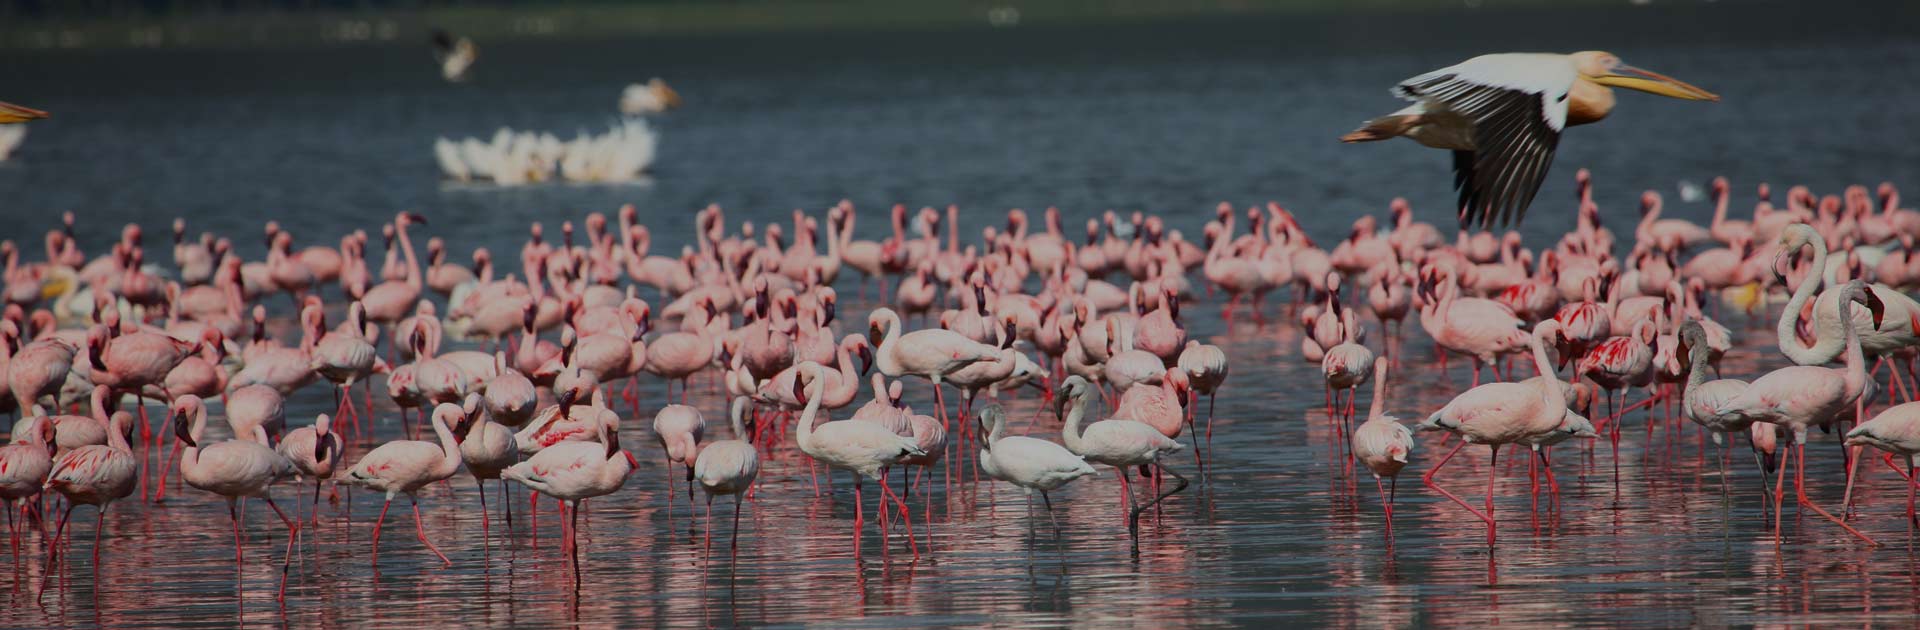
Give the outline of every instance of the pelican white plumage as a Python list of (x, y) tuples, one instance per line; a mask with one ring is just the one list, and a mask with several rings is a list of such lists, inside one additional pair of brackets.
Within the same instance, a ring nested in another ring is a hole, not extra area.
[(455, 181), (464, 182), (468, 181), (472, 178), (475, 169), (470, 168), (462, 156), (460, 145), (444, 137), (440, 137), (435, 139), (434, 150), (436, 160), (447, 178)]
[(619, 100), (619, 108), (624, 115), (632, 116), (659, 113), (679, 107), (682, 103), (679, 94), (658, 77), (653, 77), (645, 84), (637, 83), (631, 84), (624, 89)]
[(553, 134), (518, 131), (503, 127), (497, 130), (490, 142), (468, 137), (457, 142), (444, 138), (436, 139), (434, 146), (435, 157), (446, 179), (460, 182), (486, 180), (503, 187), (556, 180), (584, 183), (594, 182), (615, 183), (635, 181), (652, 165), (659, 137), (643, 119), (634, 118), (612, 125), (607, 132), (595, 135), (580, 132), (573, 140), (563, 141)]
[(1713, 93), (1666, 76), (1627, 65), (1610, 52), (1584, 51), (1571, 54), (1509, 53), (1484, 55), (1404, 80), (1392, 90), (1395, 95), (1414, 104), (1389, 115), (1370, 120), (1359, 129), (1342, 137), (1345, 142), (1378, 141), (1402, 135), (1430, 147), (1451, 150), (1461, 225), (1477, 222), (1489, 228), (1520, 221), (1551, 165), (1559, 137), (1567, 126), (1598, 122), (1608, 115), (1616, 102), (1609, 85), (1687, 100), (1719, 100)]

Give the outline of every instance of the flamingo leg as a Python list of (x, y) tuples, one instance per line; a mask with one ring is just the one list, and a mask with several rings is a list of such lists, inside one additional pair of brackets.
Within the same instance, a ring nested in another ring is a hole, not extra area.
[(1392, 516), (1392, 504), (1388, 498), (1386, 490), (1380, 477), (1375, 474), (1376, 487), (1383, 504), (1383, 508), (1386, 518), (1386, 536), (1390, 541), (1393, 535)]
[(486, 493), (483, 479), (475, 477), (476, 484), (483, 520), (483, 540), (490, 539), (490, 530), (489, 515), (485, 499)]
[(1172, 469), (1159, 464), (1155, 464), (1156, 469), (1174, 477), (1177, 482), (1173, 488), (1159, 494), (1151, 501), (1135, 507), (1129, 514), (1129, 531), (1133, 545), (1133, 552), (1137, 555), (1139, 543), (1138, 524), (1140, 514), (1146, 510), (1155, 506), (1168, 497), (1185, 489), (1189, 484), (1189, 480)]
[(1485, 501), (1485, 512), (1488, 524), (1488, 543), (1491, 548), (1495, 542), (1496, 522), (1494, 518), (1493, 491), (1495, 485), (1498, 468), (1498, 444), (1490, 445), (1492, 453)]
[(1849, 533), (1874, 546), (1879, 544), (1870, 537), (1853, 528), (1812, 502), (1806, 493), (1804, 480), (1805, 450), (1805, 445), (1803, 441), (1796, 439), (1794, 458), (1796, 471), (1796, 493), (1799, 504), (1805, 506), (1838, 525)]
[(743, 498), (741, 493), (735, 493), (736, 507), (733, 517), (733, 521), (732, 534), (730, 540), (730, 549), (737, 553), (739, 534), (739, 525), (741, 513), (743, 510)]
[(383, 505), (382, 511), (376, 521), (372, 535), (371, 546), (372, 544), (372, 562), (377, 565), (378, 552), (378, 548), (381, 532), (385, 517), (391, 504), (392, 497), (390, 495)]
[(1463, 440), (1452, 449), (1431, 469), (1422, 476), (1423, 483), (1437, 491), (1445, 497), (1466, 509), (1469, 513), (1487, 523), (1491, 528), (1492, 520), (1478, 509), (1447, 490), (1433, 480), (1439, 472), (1467, 443)]
[(241, 573), (241, 567), (243, 566), (242, 535), (240, 530), (239, 517), (237, 510), (235, 499), (229, 498), (227, 502), (229, 510), (230, 521), (233, 527), (234, 540), (236, 556), (236, 574)]
[(1920, 528), (1920, 516), (1916, 515), (1915, 505), (1916, 489), (1920, 489), (1920, 479), (1916, 479), (1915, 471), (1916, 463), (1916, 456), (1908, 455), (1908, 480), (1907, 515), (1911, 532), (1913, 528)]
[(1057, 518), (1050, 501), (1050, 497), (1047, 491), (1042, 490), (1043, 502), (1048, 512), (1049, 518), (1053, 528), (1055, 541), (1059, 542), (1061, 531), (1058, 523)]
[(443, 561), (443, 566), (450, 566), (451, 562), (444, 554), (440, 552), (427, 537), (424, 530), (424, 524), (417, 506), (417, 499), (410, 496), (410, 500), (416, 523), (417, 534), (421, 542), (431, 551)]
[(864, 523), (864, 518), (861, 476), (854, 474), (856, 497), (856, 515), (852, 540), (852, 544), (855, 558), (859, 559), (861, 550), (860, 539)]

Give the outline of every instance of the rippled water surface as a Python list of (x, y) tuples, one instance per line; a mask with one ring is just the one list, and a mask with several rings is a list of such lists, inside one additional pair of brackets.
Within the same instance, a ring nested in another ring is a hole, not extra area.
[[(1360, 118), (1396, 107), (1385, 88), (1398, 79), (1486, 50), (1607, 46), (1634, 62), (1717, 90), (1726, 100), (1713, 106), (1628, 95), (1605, 126), (1571, 131), (1527, 229), (1535, 244), (1566, 227), (1572, 165), (1592, 165), (1614, 230), (1630, 229), (1632, 194), (1726, 173), (1743, 192), (1760, 179), (1822, 188), (1892, 179), (1916, 188), (1913, 116), (1894, 106), (1920, 96), (1882, 73), (1914, 69), (1920, 44), (1881, 30), (1913, 15), (1909, 7), (1814, 15), (1762, 7), (1752, 19), (1773, 25), (1793, 20), (1820, 37), (1773, 39), (1713, 8), (1632, 14), (1520, 13), (1482, 23), (1471, 17), (1267, 20), (1154, 27), (575, 43), (514, 43), (488, 47), (471, 85), (437, 83), (424, 51), (409, 47), (325, 51), (25, 53), (0, 66), (6, 98), (55, 111), (0, 170), (0, 235), (33, 244), (59, 210), (78, 210), (88, 252), (101, 251), (123, 221), (140, 220), (157, 233), (172, 215), (233, 236), (252, 255), (262, 220), (275, 217), (306, 242), (324, 242), (413, 208), (459, 250), (515, 251), (526, 226), (636, 204), (664, 247), (683, 244), (692, 210), (712, 201), (760, 221), (850, 198), (863, 209), (862, 235), (879, 233), (886, 204), (961, 204), (969, 236), (1007, 207), (1058, 205), (1075, 221), (1107, 208), (1161, 212), (1192, 236), (1212, 203), (1281, 200), (1324, 240), (1401, 194), (1437, 223), (1448, 195), (1444, 157), (1406, 143), (1351, 147), (1333, 141)], [(1399, 485), (1395, 541), (1389, 546), (1372, 480), (1340, 477), (1316, 367), (1300, 360), (1298, 326), (1222, 322), (1210, 298), (1188, 310), (1190, 335), (1228, 348), (1234, 371), (1218, 403), (1209, 475), (1148, 518), (1132, 555), (1110, 470), (1054, 493), (1060, 532), (1017, 489), (943, 473), (909, 497), (922, 546), (916, 560), (901, 529), (884, 538), (869, 525), (858, 561), (850, 548), (855, 503), (844, 473), (815, 494), (805, 461), (787, 442), (763, 468), (758, 495), (745, 506), (738, 552), (702, 553), (700, 528), (646, 426), (663, 399), (659, 382), (643, 383), (642, 411), (622, 431), (642, 465), (619, 494), (590, 502), (578, 585), (557, 545), (553, 505), (542, 505), (537, 544), (522, 489), (484, 527), (473, 482), (464, 473), (421, 494), (427, 534), (454, 560), (446, 569), (416, 541), (405, 504), (391, 513), (377, 564), (367, 550), (379, 497), (362, 491), (321, 502), (321, 524), (302, 536), (276, 606), (284, 531), (264, 504), (246, 508), (245, 565), (235, 574), (231, 529), (217, 497), (175, 488), (162, 506), (128, 500), (108, 513), (98, 564), (92, 562), (93, 511), (78, 509), (71, 555), (40, 598), (40, 553), (7, 556), (0, 625), (19, 627), (229, 626), (239, 622), (332, 626), (754, 625), (833, 621), (839, 625), (1176, 627), (1301, 622), (1322, 625), (1636, 624), (1911, 623), (1920, 595), (1920, 561), (1904, 523), (1901, 482), (1877, 464), (1861, 483), (1858, 525), (1888, 544), (1871, 550), (1822, 521), (1788, 512), (1782, 547), (1762, 522), (1761, 480), (1742, 444), (1723, 466), (1692, 426), (1643, 433), (1644, 415), (1629, 416), (1616, 491), (1607, 448), (1560, 447), (1561, 509), (1531, 514), (1525, 461), (1506, 456), (1496, 465), (1500, 543), (1490, 554), (1481, 524), (1419, 483), (1444, 449), (1425, 435)], [(606, 124), (620, 86), (656, 74), (670, 79), (690, 106), (659, 121), (661, 156), (648, 183), (621, 187), (553, 185), (502, 190), (438, 184), (429, 149), (433, 136), (489, 135), (497, 125), (571, 132)], [(1406, 419), (1422, 418), (1466, 386), (1465, 364), (1441, 372), (1423, 335), (1409, 332), (1389, 409)], [(1727, 316), (1742, 338), (1724, 370), (1744, 378), (1781, 365), (1765, 323)], [(1842, 468), (1836, 436), (1817, 434), (1809, 454), (1816, 501), (1838, 503)], [(1477, 501), (1491, 464), (1477, 445), (1449, 464), (1441, 482)], [(1005, 401), (1018, 430), (1052, 438), (1060, 426), (1033, 391)], [(328, 391), (314, 386), (291, 403), (295, 425), (332, 405)], [(717, 429), (726, 407), (701, 378), (692, 398)], [(397, 410), (378, 395), (376, 442), (402, 433)], [(849, 273), (840, 282), (849, 322), (869, 309)], [(1571, 41), (1536, 28), (1572, 22), (1594, 30)], [(276, 495), (285, 508), (302, 503), (312, 487), (285, 486)], [(916, 384), (909, 402), (930, 410), (931, 389)], [(1705, 205), (1674, 202), (1676, 214), (1704, 217)], [(1199, 479), (1186, 453), (1174, 466)], [(733, 506), (715, 505), (722, 530)]]

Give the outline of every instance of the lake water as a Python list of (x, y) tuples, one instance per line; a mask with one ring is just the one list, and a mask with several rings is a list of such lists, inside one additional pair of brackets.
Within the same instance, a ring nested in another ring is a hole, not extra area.
[[(172, 217), (230, 236), (251, 256), (269, 216), (312, 244), (414, 209), (461, 254), (478, 245), (514, 252), (527, 227), (635, 204), (664, 247), (685, 243), (693, 210), (714, 201), (734, 219), (768, 220), (850, 198), (862, 209), (862, 234), (881, 233), (888, 204), (961, 205), (968, 236), (1012, 207), (1061, 206), (1073, 225), (1106, 208), (1159, 212), (1193, 238), (1215, 202), (1281, 201), (1320, 239), (1337, 239), (1354, 216), (1406, 195), (1425, 219), (1444, 224), (1450, 195), (1445, 156), (1404, 142), (1347, 147), (1334, 140), (1363, 118), (1399, 107), (1386, 90), (1397, 80), (1489, 50), (1600, 48), (1722, 94), (1717, 105), (1626, 95), (1607, 124), (1570, 131), (1525, 229), (1533, 246), (1569, 227), (1573, 168), (1593, 167), (1601, 205), (1616, 233), (1629, 228), (1640, 189), (1666, 190), (1673, 213), (1701, 219), (1711, 208), (1677, 201), (1676, 183), (1730, 176), (1744, 205), (1755, 182), (1918, 186), (1912, 82), (1920, 45), (1897, 25), (1915, 23), (1912, 6), (1721, 5), (1432, 16), (1297, 18), (925, 33), (748, 36), (487, 45), (472, 83), (440, 83), (424, 48), (14, 53), (0, 67), (0, 97), (52, 111), (0, 173), (0, 235), (28, 244), (73, 209), (89, 252), (99, 252), (125, 221), (140, 221), (157, 237)], [(1530, 519), (1524, 463), (1500, 463), (1500, 544), (1489, 554), (1481, 525), (1417, 481), (1443, 450), (1426, 435), (1402, 481), (1392, 548), (1369, 480), (1339, 478), (1315, 366), (1300, 361), (1298, 327), (1223, 323), (1212, 299), (1188, 312), (1190, 334), (1230, 349), (1234, 372), (1219, 403), (1211, 474), (1143, 523), (1140, 554), (1131, 554), (1110, 471), (1056, 492), (1060, 539), (1015, 488), (958, 479), (911, 498), (918, 530), (922, 501), (932, 503), (932, 539), (916, 563), (898, 532), (886, 543), (869, 527), (860, 561), (847, 549), (854, 508), (846, 476), (818, 499), (790, 442), (763, 469), (760, 493), (746, 506), (740, 552), (704, 557), (685, 503), (672, 507), (659, 450), (644, 427), (661, 398), (654, 382), (624, 434), (642, 465), (620, 494), (591, 502), (578, 587), (557, 547), (550, 503), (534, 546), (519, 490), (510, 534), (497, 514), (485, 539), (470, 478), (422, 493), (429, 533), (455, 563), (446, 569), (415, 541), (401, 509), (390, 520), (377, 566), (366, 554), (376, 495), (329, 507), (295, 554), (284, 607), (274, 604), (283, 531), (263, 505), (249, 507), (244, 571), (234, 574), (230, 529), (217, 498), (189, 489), (160, 506), (126, 502), (109, 513), (100, 566), (91, 563), (92, 511), (78, 510), (71, 561), (38, 604), (39, 564), (8, 557), (0, 625), (22, 627), (299, 625), (304, 627), (745, 625), (1178, 627), (1228, 625), (1729, 625), (1910, 623), (1920, 599), (1920, 562), (1902, 519), (1904, 488), (1882, 467), (1863, 480), (1857, 524), (1888, 544), (1870, 550), (1817, 518), (1788, 519), (1782, 548), (1761, 520), (1761, 479), (1738, 448), (1727, 479), (1693, 428), (1642, 435), (1640, 414), (1630, 417), (1616, 495), (1607, 452), (1561, 447), (1562, 509)], [(649, 182), (622, 186), (547, 185), (508, 189), (441, 184), (429, 150), (434, 136), (487, 136), (500, 125), (557, 132), (604, 129), (622, 85), (658, 74), (680, 89), (689, 106), (655, 121), (663, 140)], [(1390, 409), (1407, 420), (1426, 416), (1467, 384), (1464, 362), (1441, 374), (1425, 339), (1412, 332)], [(1731, 319), (1742, 343), (1725, 361), (1728, 376), (1750, 377), (1781, 365), (1765, 323)], [(1809, 453), (1818, 501), (1839, 502), (1837, 437), (1819, 435)], [(1471, 447), (1441, 477), (1457, 493), (1477, 497), (1489, 467), (1484, 448)], [(295, 425), (332, 405), (319, 386), (292, 401)], [(396, 411), (382, 398), (376, 439), (400, 435)], [(1022, 427), (1040, 402), (1032, 394), (1006, 402)], [(841, 280), (850, 322), (865, 314), (850, 276)], [(693, 403), (722, 419), (724, 401), (698, 386)], [(1055, 437), (1059, 421), (1043, 413), (1033, 435)], [(916, 385), (910, 402), (929, 410), (930, 389)]]

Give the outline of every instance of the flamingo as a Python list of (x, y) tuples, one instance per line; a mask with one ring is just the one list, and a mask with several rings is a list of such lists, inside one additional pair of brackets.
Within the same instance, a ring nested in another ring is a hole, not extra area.
[[(903, 514), (907, 511), (905, 504), (888, 487), (884, 472), (886, 468), (907, 458), (926, 454), (912, 438), (902, 436), (877, 424), (862, 422), (818, 422), (826, 380), (827, 368), (816, 363), (806, 362), (794, 387), (793, 396), (806, 404), (798, 420), (797, 441), (803, 453), (829, 467), (846, 470), (855, 474), (856, 510), (853, 544), (855, 556), (860, 554), (860, 534), (864, 525), (864, 516), (861, 478), (871, 479), (882, 484), (882, 502), (891, 496)], [(913, 545), (910, 518), (907, 523), (910, 547), (918, 557), (917, 547)]]
[(23, 346), (8, 361), (6, 378), (19, 410), (25, 411), (37, 404), (40, 400), (57, 395), (61, 386), (66, 380), (78, 348), (68, 341), (57, 337), (33, 341)]
[(287, 517), (273, 501), (270, 490), (274, 483), (293, 478), (299, 472), (294, 463), (261, 442), (242, 438), (203, 444), (207, 413), (199, 396), (187, 395), (174, 400), (171, 406), (176, 437), (188, 445), (182, 454), (180, 467), (182, 479), (190, 486), (222, 496), (226, 500), (234, 530), (237, 573), (243, 561), (242, 540), (237, 503), (249, 497), (264, 499), (288, 527), (288, 540), (282, 570), (284, 576), (291, 559), (292, 546), (300, 524)]
[[(1138, 520), (1141, 513), (1188, 486), (1188, 479), (1161, 463), (1161, 459), (1182, 450), (1181, 444), (1151, 426), (1129, 418), (1113, 418), (1097, 421), (1083, 428), (1082, 424), (1092, 400), (1092, 384), (1084, 378), (1072, 375), (1064, 381), (1056, 398), (1060, 403), (1073, 405), (1065, 417), (1062, 435), (1066, 448), (1087, 461), (1113, 466), (1121, 480), (1122, 493), (1127, 508), (1128, 526), (1136, 554), (1138, 549)], [(1175, 477), (1177, 482), (1174, 488), (1159, 494), (1151, 501), (1135, 506), (1126, 470), (1129, 466), (1155, 467)]]
[(707, 497), (707, 522), (705, 547), (711, 549), (711, 506), (715, 495), (732, 495), (736, 502), (730, 548), (737, 549), (739, 517), (743, 509), (741, 498), (756, 480), (759, 469), (758, 452), (749, 441), (744, 421), (746, 410), (750, 403), (748, 397), (735, 397), (730, 406), (729, 417), (734, 439), (713, 441), (699, 449), (693, 464), (693, 476)]
[[(569, 553), (578, 581), (577, 524), (580, 501), (613, 493), (620, 489), (637, 464), (631, 453), (621, 450), (618, 434), (618, 418), (610, 414), (606, 421), (596, 422), (594, 429), (597, 441), (568, 441), (550, 446), (502, 471), (501, 478), (519, 483), (536, 492), (550, 496), (562, 502), (563, 548)], [(570, 502), (573, 507), (569, 511), (564, 505)]]
[(876, 344), (875, 361), (881, 372), (891, 378), (913, 375), (929, 379), (934, 384), (936, 402), (943, 425), (951, 433), (951, 422), (947, 415), (941, 383), (946, 375), (977, 362), (999, 359), (999, 348), (976, 342), (954, 332), (941, 329), (928, 329), (902, 334), (900, 316), (890, 308), (882, 307), (869, 314), (869, 337), (882, 340)]
[[(490, 519), (485, 500), (485, 480), (499, 480), (503, 471), (518, 461), (517, 445), (512, 430), (483, 414), (483, 399), (479, 393), (469, 393), (461, 409), (469, 421), (457, 428), (460, 454), (463, 463), (476, 482), (483, 519), (483, 536), (487, 536), (490, 528)], [(510, 503), (506, 502), (506, 486), (502, 483), (503, 506), (510, 511)], [(511, 511), (506, 514), (511, 523)]]
[(104, 514), (114, 502), (132, 495), (137, 487), (137, 463), (126, 436), (131, 430), (133, 415), (119, 410), (109, 419), (106, 445), (89, 445), (66, 451), (56, 459), (43, 487), (60, 493), (68, 502), (51, 540), (46, 565), (48, 575), (59, 555), (59, 542), (74, 507), (85, 504), (97, 507), (93, 562), (97, 568), (100, 548), (100, 533), (104, 526)]
[[(1624, 407), (1627, 387), (1645, 387), (1652, 381), (1654, 370), (1652, 345), (1655, 341), (1656, 327), (1652, 321), (1642, 320), (1635, 324), (1632, 335), (1608, 338), (1579, 360), (1574, 377), (1586, 376), (1607, 391), (1609, 406), (1613, 407), (1612, 400), (1615, 392), (1619, 392), (1621, 399), (1620, 406)], [(1602, 421), (1612, 443), (1616, 488), (1618, 475), (1617, 449), (1620, 437), (1620, 420), (1630, 410), (1623, 407)], [(1651, 404), (1652, 397), (1639, 404)]]
[(361, 413), (371, 413), (371, 408), (364, 412), (356, 410), (352, 400), (351, 390), (355, 383), (368, 380), (378, 367), (384, 368), (384, 362), (378, 362), (372, 341), (360, 333), (365, 329), (366, 313), (362, 302), (357, 301), (349, 304), (345, 331), (326, 332), (310, 351), (309, 368), (318, 375), (333, 383), (337, 403), (334, 415), (358, 420)]
[(534, 415), (538, 401), (538, 393), (533, 383), (525, 375), (507, 365), (504, 352), (496, 352), (495, 359), (497, 374), (485, 386), (485, 400), (488, 418), (492, 421), (508, 427), (522, 427)]
[(1196, 340), (1189, 340), (1177, 361), (1177, 368), (1186, 371), (1193, 393), (1206, 395), (1208, 399), (1208, 409), (1206, 435), (1207, 447), (1211, 448), (1210, 442), (1213, 425), (1214, 405), (1219, 387), (1224, 384), (1229, 372), (1228, 360), (1223, 350), (1215, 345), (1201, 343)]
[(1042, 496), (1057, 536), (1059, 528), (1051, 502), (1049, 493), (1077, 479), (1096, 474), (1085, 458), (1054, 442), (1030, 437), (1005, 435), (1006, 415), (1001, 405), (995, 404), (982, 409), (979, 414), (980, 429), (988, 435), (981, 447), (978, 459), (981, 468), (989, 477), (1008, 482), (1028, 492), (1038, 491)]
[(417, 503), (417, 492), (428, 484), (450, 478), (457, 472), (463, 460), (451, 425), (462, 425), (469, 420), (460, 406), (452, 403), (441, 403), (435, 408), (431, 417), (432, 426), (438, 438), (438, 443), (408, 440), (397, 440), (386, 443), (369, 452), (347, 471), (344, 482), (386, 493), (381, 514), (375, 525), (372, 538), (373, 560), (377, 563), (378, 545), (384, 518), (394, 497), (403, 493), (408, 495), (415, 517), (418, 537), (425, 546), (443, 561), (443, 566), (451, 566), (451, 561), (427, 539)]
[(17, 559), (19, 534), (14, 526), (13, 509), (15, 502), (22, 502), (20, 508), (23, 518), (29, 506), (38, 509), (43, 483), (53, 468), (57, 437), (55, 425), (47, 418), (42, 416), (27, 419), (12, 430), (13, 439), (10, 444), (0, 447), (0, 500), (8, 511), (9, 534), (13, 549)]
[[(1792, 464), (1796, 469), (1796, 496), (1800, 504), (1813, 510), (1869, 544), (1878, 545), (1872, 538), (1856, 530), (1809, 500), (1805, 490), (1804, 471), (1806, 430), (1809, 426), (1831, 424), (1852, 407), (1856, 417), (1862, 417), (1863, 398), (1869, 381), (1858, 335), (1853, 326), (1845, 326), (1845, 367), (1840, 369), (1803, 365), (1781, 368), (1752, 381), (1743, 392), (1716, 407), (1715, 413), (1733, 415), (1749, 421), (1780, 425), (1792, 431), (1794, 438)], [(1850, 320), (1855, 303), (1866, 305), (1875, 328), (1881, 323), (1881, 302), (1862, 280), (1854, 280), (1841, 288), (1841, 317)], [(1783, 500), (1784, 467), (1781, 467), (1775, 488), (1775, 506)], [(1780, 509), (1776, 508), (1775, 537), (1778, 544)]]
[(1916, 484), (1920, 483), (1915, 477), (1916, 455), (1920, 455), (1920, 402), (1909, 402), (1886, 409), (1873, 419), (1861, 424), (1846, 434), (1846, 444), (1850, 446), (1871, 446), (1894, 455), (1904, 456), (1907, 461), (1907, 515), (1910, 528), (1920, 527), (1920, 516), (1916, 516), (1915, 503)]
[(665, 406), (656, 413), (651, 426), (655, 436), (668, 458), (667, 474), (669, 487), (669, 502), (673, 500), (673, 465), (677, 464), (684, 467), (688, 486), (689, 508), (692, 509), (695, 473), (694, 469), (705, 433), (705, 419), (696, 407), (675, 404)]
[(311, 426), (298, 428), (288, 432), (274, 448), (276, 452), (291, 462), (301, 475), (312, 477), (314, 481), (314, 490), (310, 510), (317, 526), (318, 520), (318, 502), (321, 485), (331, 478), (344, 453), (344, 443), (338, 434), (333, 431), (331, 416), (319, 413)]
[[(1542, 378), (1516, 383), (1495, 382), (1477, 386), (1457, 396), (1421, 423), (1420, 428), (1427, 431), (1445, 430), (1459, 435), (1464, 439), (1423, 476), (1423, 482), (1486, 523), (1489, 548), (1495, 543), (1496, 522), (1494, 517), (1492, 496), (1500, 446), (1523, 441), (1530, 437), (1549, 433), (1558, 429), (1567, 413), (1565, 392), (1546, 350), (1548, 345), (1558, 340), (1562, 326), (1555, 320), (1547, 320), (1536, 324), (1530, 340), (1536, 367)], [(1484, 512), (1476, 509), (1432, 481), (1445, 464), (1466, 444), (1487, 444), (1492, 452)]]
[[(1392, 530), (1393, 498), (1397, 492), (1397, 475), (1408, 462), (1408, 458), (1414, 447), (1412, 431), (1395, 417), (1385, 414), (1385, 400), (1390, 360), (1373, 364), (1374, 393), (1368, 419), (1352, 431), (1351, 448), (1353, 456), (1373, 473), (1387, 520), (1386, 536), (1391, 540)], [(1392, 490), (1381, 486), (1382, 476), (1392, 479)]]

